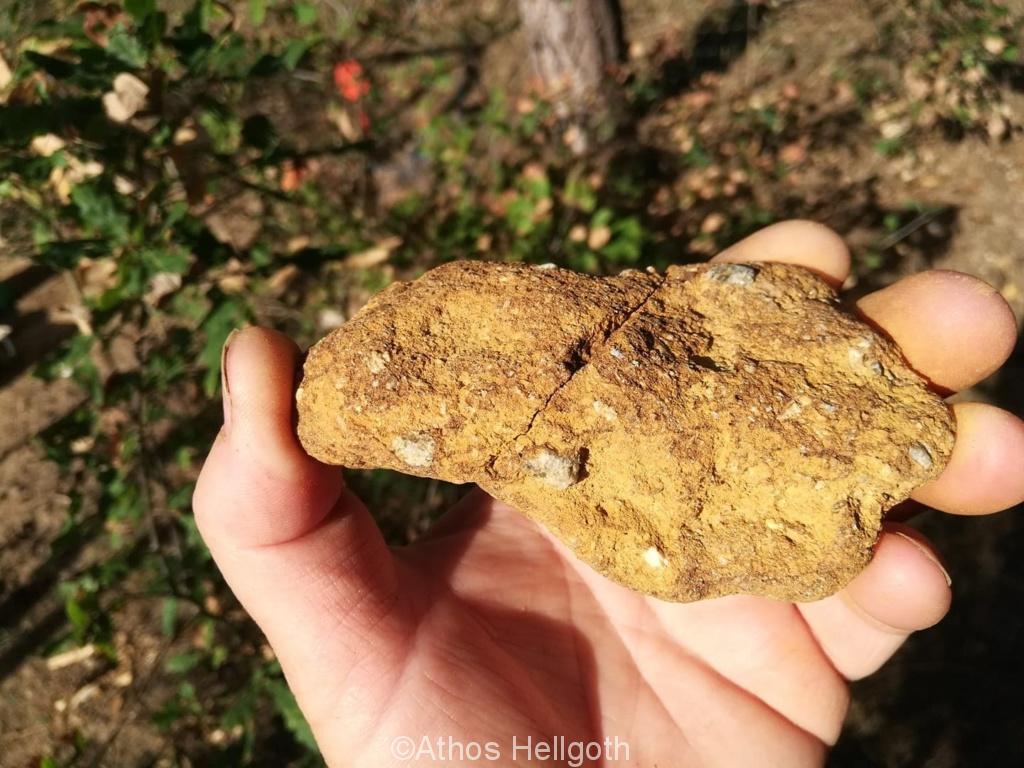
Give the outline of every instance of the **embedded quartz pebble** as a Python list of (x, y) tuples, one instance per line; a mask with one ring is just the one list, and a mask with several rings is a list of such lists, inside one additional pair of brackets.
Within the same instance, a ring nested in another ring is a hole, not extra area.
[(396, 283), (309, 351), (298, 393), (298, 435), (307, 452), (322, 461), (354, 467), (388, 468), (454, 482), (474, 482), (548, 528), (581, 559), (609, 578), (638, 591), (679, 602), (744, 592), (791, 600), (814, 600), (839, 590), (868, 562), (885, 512), (943, 469), (955, 438), (951, 411), (906, 364), (895, 345), (838, 307), (832, 288), (804, 269), (782, 265), (724, 264), (671, 267), (665, 276), (633, 271), (602, 279), (550, 267), (458, 261), (431, 271), (412, 283)]

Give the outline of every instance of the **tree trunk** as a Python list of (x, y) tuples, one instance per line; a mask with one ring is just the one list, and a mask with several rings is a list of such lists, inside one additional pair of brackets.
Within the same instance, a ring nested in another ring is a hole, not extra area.
[(618, 90), (612, 76), (613, 69), (622, 61), (623, 47), (617, 5), (614, 0), (518, 0), (520, 16), (534, 68), (544, 94), (553, 101), (561, 117), (593, 127), (597, 121), (607, 120), (613, 116), (618, 100)]

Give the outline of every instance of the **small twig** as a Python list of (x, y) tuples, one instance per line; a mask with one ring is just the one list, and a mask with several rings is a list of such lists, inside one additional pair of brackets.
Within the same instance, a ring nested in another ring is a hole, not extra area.
[(880, 241), (876, 247), (881, 251), (888, 250), (903, 240), (935, 219), (942, 211), (942, 209), (934, 209), (920, 214), (907, 224), (901, 227)]

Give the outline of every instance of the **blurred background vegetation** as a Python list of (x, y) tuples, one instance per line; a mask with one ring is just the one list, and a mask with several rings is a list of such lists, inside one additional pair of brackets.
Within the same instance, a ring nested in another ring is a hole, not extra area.
[[(233, 328), (254, 322), (283, 329), (305, 346), (344, 321), (381, 287), (456, 257), (551, 262), (593, 273), (700, 260), (767, 223), (796, 216), (822, 220), (846, 236), (854, 252), (853, 296), (930, 265), (960, 269), (990, 280), (1020, 314), (1024, 306), (1024, 66), (1021, 1), (857, 0), (623, 0), (614, 48), (601, 73), (601, 109), (584, 115), (536, 67), (535, 40), (519, 11), (534, 2), (427, 0), (125, 0), (111, 3), (8, 0), (0, 12), (0, 491), (0, 766), (318, 765), (315, 746), (269, 648), (226, 589), (197, 535), (189, 509), (194, 480), (221, 416), (218, 394), (221, 343)], [(835, 765), (1003, 765), (1024, 763), (1024, 710), (1015, 683), (1023, 672), (1024, 536), (1012, 517), (952, 522), (926, 516), (921, 523), (949, 552), (959, 606), (943, 627), (918, 637), (882, 674), (859, 686)], [(349, 477), (396, 544), (414, 539), (461, 489), (382, 471)], [(1008, 372), (970, 393), (1021, 413), (1020, 352)]]

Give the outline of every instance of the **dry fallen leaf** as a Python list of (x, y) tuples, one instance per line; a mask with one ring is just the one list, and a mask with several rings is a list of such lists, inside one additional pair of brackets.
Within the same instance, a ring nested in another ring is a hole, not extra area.
[(124, 196), (129, 196), (134, 195), (137, 190), (136, 184), (129, 179), (121, 175), (117, 175), (114, 179), (114, 185), (117, 192)]
[(328, 106), (327, 111), (327, 116), (331, 123), (337, 128), (339, 132), (346, 141), (354, 142), (359, 140), (363, 137), (363, 133), (359, 125), (354, 121), (349, 109), (345, 107), (333, 104)]
[(248, 286), (248, 276), (244, 274), (225, 275), (217, 281), (218, 288), (224, 293), (230, 295), (235, 295), (245, 292)]
[(720, 230), (726, 224), (726, 218), (722, 213), (714, 212), (707, 216), (702, 223), (701, 228), (701, 232), (707, 234), (711, 234)]
[(0, 56), (0, 91), (3, 91), (13, 81), (13, 74), (9, 66), (1, 53)]
[(611, 240), (611, 229), (607, 226), (599, 226), (590, 230), (587, 241), (588, 247), (592, 250), (598, 250), (606, 245)]
[(59, 151), (63, 149), (66, 145), (63, 139), (51, 133), (35, 136), (30, 143), (30, 150), (32, 153), (42, 157), (50, 157)]
[(108, 257), (95, 259), (87, 257), (81, 259), (75, 268), (75, 279), (84, 296), (88, 298), (97, 298), (115, 285), (118, 266), (116, 258)]
[(211, 232), (219, 242), (229, 245), (238, 252), (246, 251), (254, 244), (263, 228), (263, 216), (265, 207), (261, 196), (256, 192), (249, 190), (238, 195), (206, 217), (206, 223)]
[(401, 238), (393, 236), (384, 239), (372, 247), (363, 251), (352, 254), (345, 259), (344, 263), (346, 267), (363, 269), (378, 265), (386, 261), (394, 250), (402, 244)]
[(188, 125), (184, 125), (175, 131), (172, 141), (175, 146), (181, 146), (190, 143), (198, 138), (198, 134), (194, 128)]
[(84, 646), (77, 648), (49, 657), (46, 661), (47, 668), (52, 671), (56, 670), (79, 663), (88, 659), (95, 655), (96, 649), (94, 645), (90, 643)]
[(983, 42), (983, 46), (987, 52), (995, 56), (999, 56), (1005, 51), (1007, 44), (1003, 38), (995, 35), (992, 35), (985, 38)]
[(798, 141), (786, 145), (780, 149), (779, 158), (785, 163), (789, 165), (797, 165), (803, 163), (807, 157), (807, 151), (803, 141)]
[(125, 123), (141, 110), (145, 104), (149, 91), (148, 86), (135, 76), (129, 73), (121, 73), (114, 79), (113, 90), (104, 95), (102, 101), (107, 116), (115, 122)]
[(295, 264), (287, 264), (277, 270), (267, 279), (266, 286), (267, 293), (272, 296), (279, 296), (285, 292), (300, 275), (300, 271)]
[(31, 52), (37, 53), (47, 56), (52, 56), (57, 53), (64, 51), (72, 47), (75, 42), (69, 37), (44, 39), (34, 36), (30, 36), (22, 40), (18, 47), (18, 53)]
[(49, 177), (49, 183), (63, 204), (69, 203), (71, 190), (77, 185), (87, 180), (102, 175), (105, 166), (96, 161), (82, 162), (73, 156), (69, 156), (66, 167), (53, 167)]
[(143, 298), (145, 303), (151, 306), (155, 306), (162, 298), (175, 292), (181, 287), (182, 281), (182, 277), (180, 274), (168, 272), (161, 272), (152, 276), (149, 282), (146, 293)]

